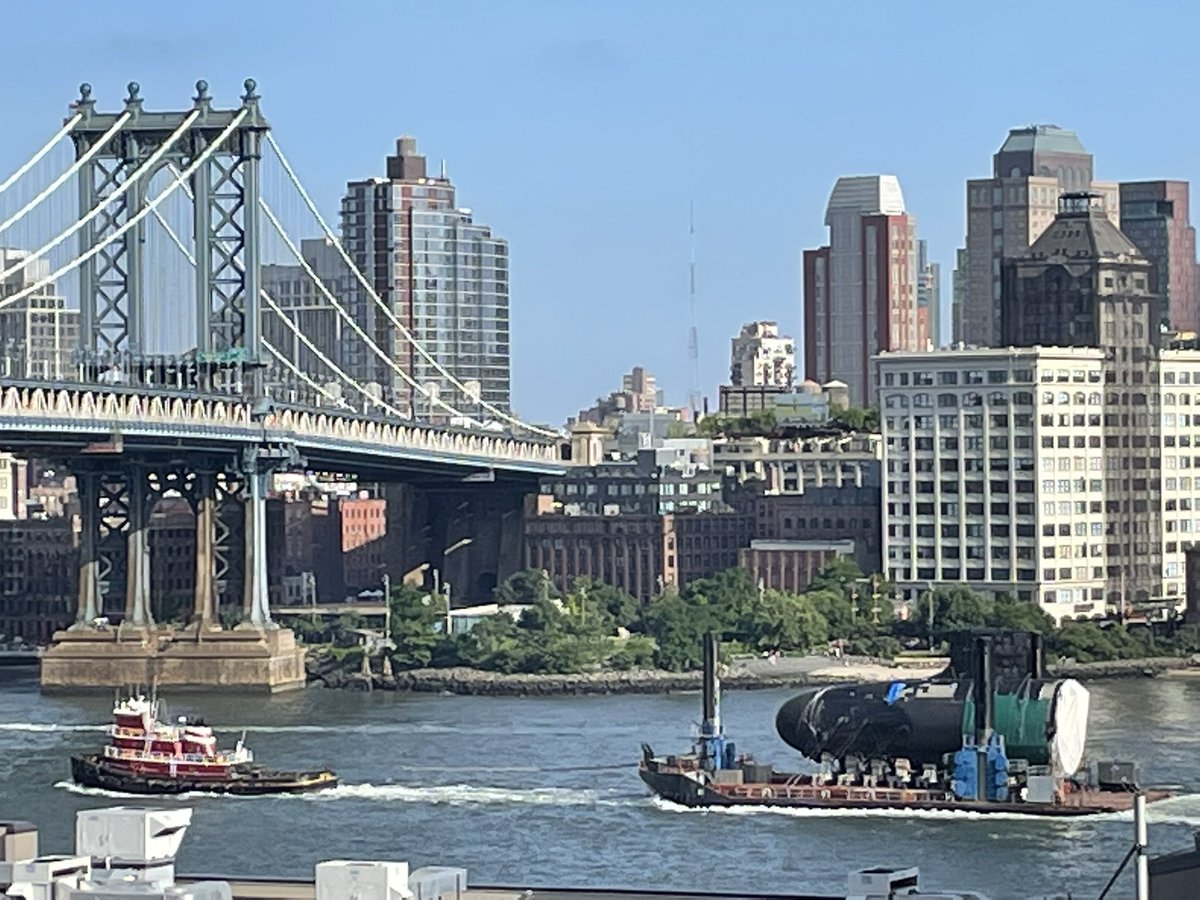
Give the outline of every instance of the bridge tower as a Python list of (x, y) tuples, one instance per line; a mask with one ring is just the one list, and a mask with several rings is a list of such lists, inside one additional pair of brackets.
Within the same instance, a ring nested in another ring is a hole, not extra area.
[[(255, 81), (246, 79), (240, 108), (215, 108), (206, 81), (198, 81), (191, 109), (165, 112), (146, 111), (137, 82), (130, 82), (122, 111), (98, 112), (90, 85), (83, 84), (70, 112), (81, 117), (71, 133), (80, 167), (78, 184), (80, 216), (108, 200), (104, 210), (79, 230), (80, 332), (80, 370), (84, 380), (135, 385), (152, 383), (170, 365), (186, 390), (237, 395), (258, 411), (265, 410), (260, 305), (261, 278), (260, 169), (263, 139), (270, 127), (261, 114)], [(107, 474), (94, 465), (82, 467), (79, 624), (85, 625), (103, 610), (102, 586), (125, 597), (125, 621), (140, 628), (151, 624), (149, 518), (157, 497), (152, 485), (170, 482), (178, 474), (153, 463), (121, 457)], [(197, 577), (194, 620), (198, 628), (215, 626), (218, 576), (226, 570), (237, 535), (213, 514), (224, 486), (231, 481), (242, 486), (243, 613), (247, 622), (259, 628), (271, 626), (267, 599), (265, 498), (270, 469), (285, 455), (276, 448), (242, 447), (219, 471), (190, 465), (195, 488), (189, 496), (197, 516)], [(186, 192), (191, 201), (196, 304), (194, 342), (182, 360), (148, 354), (146, 329), (151, 305), (170, 300), (148, 295), (144, 255), (150, 179), (164, 170), (172, 178), (186, 175)], [(126, 120), (114, 136), (106, 138), (123, 115)], [(105, 240), (124, 227), (123, 235), (103, 247)]]

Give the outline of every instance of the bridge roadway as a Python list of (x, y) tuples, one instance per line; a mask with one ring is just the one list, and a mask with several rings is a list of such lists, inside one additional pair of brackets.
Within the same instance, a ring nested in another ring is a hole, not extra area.
[(356, 473), (365, 479), (390, 480), (432, 476), (486, 474), (488, 480), (512, 477), (523, 480), (565, 471), (557, 444), (503, 434), (424, 426), (411, 422), (326, 409), (301, 408), (278, 404), (256, 417), (250, 403), (235, 398), (103, 385), (49, 385), (43, 382), (9, 383), (0, 388), (0, 447), (19, 453), (111, 452), (186, 453), (238, 452), (246, 446), (268, 444), (294, 447), (312, 470)]

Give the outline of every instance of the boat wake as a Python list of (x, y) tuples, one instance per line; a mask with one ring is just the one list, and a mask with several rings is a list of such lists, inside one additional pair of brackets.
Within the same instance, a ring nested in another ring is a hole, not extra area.
[[(281, 725), (251, 724), (242, 726), (225, 725), (213, 728), (216, 732), (229, 734), (252, 733), (309, 734), (345, 734), (345, 728), (319, 725)], [(33, 733), (104, 732), (108, 726), (102, 724), (78, 724), (15, 722), (0, 722), (0, 732)], [(354, 725), (354, 732), (360, 734), (385, 735), (408, 734), (443, 734), (456, 733), (458, 729), (448, 726), (425, 723), (401, 724)]]
[[(250, 733), (309, 734), (346, 734), (346, 727), (321, 725), (280, 725), (252, 724), (243, 726), (229, 725), (214, 726), (214, 731), (221, 733), (239, 733), (243, 731)], [(458, 730), (452, 727), (427, 723), (392, 723), (390, 724), (357, 724), (352, 726), (355, 734), (382, 735), (413, 734), (445, 734), (454, 733)]]
[[(64, 780), (54, 783), (54, 788), (64, 790), (77, 795), (113, 799), (147, 801), (146, 795), (115, 791), (99, 788), (83, 786), (68, 780)], [(191, 792), (178, 794), (157, 795), (153, 797), (155, 802), (178, 800), (185, 801), (222, 796), (231, 799), (255, 799), (253, 798), (230, 797), (226, 795), (218, 795), (200, 792)]]
[[(252, 796), (242, 796), (197, 792), (161, 796), (154, 799), (189, 801), (200, 799), (235, 800), (240, 802), (279, 799), (299, 799), (318, 802), (358, 801), (456, 806), (479, 805), (516, 805), (582, 807), (615, 807), (648, 806), (651, 798), (595, 791), (560, 788), (536, 788), (530, 789), (477, 786), (465, 784), (430, 786), (367, 784), (346, 784), (314, 792)], [(146, 800), (146, 796), (81, 786), (71, 781), (60, 781), (53, 786), (79, 795), (123, 800), (132, 799)]]
[[(1084, 822), (1132, 822), (1132, 811), (1117, 813), (1097, 813), (1080, 817), (1056, 818), (1024, 813), (1004, 812), (987, 813), (965, 810), (861, 809), (833, 808), (804, 808), (761, 806), (745, 806), (694, 808), (677, 804), (655, 796), (651, 801), (652, 807), (666, 812), (677, 813), (747, 816), (768, 815), (801, 818), (884, 818), (953, 821), (979, 820), (984, 821), (1014, 821), (1046, 823), (1050, 822), (1062, 825)], [(1189, 794), (1150, 804), (1148, 810), (1151, 824), (1166, 823), (1200, 826), (1200, 794)]]
[(0, 723), (0, 732), (50, 733), (61, 732), (104, 732), (106, 725), (42, 723), (15, 723)]
[(643, 798), (585, 789), (551, 788), (507, 788), (459, 784), (435, 786), (420, 786), (396, 784), (348, 784), (307, 795), (307, 799), (320, 802), (347, 800), (359, 800), (457, 806), (470, 805), (511, 805), (604, 807), (642, 805), (646, 802)]

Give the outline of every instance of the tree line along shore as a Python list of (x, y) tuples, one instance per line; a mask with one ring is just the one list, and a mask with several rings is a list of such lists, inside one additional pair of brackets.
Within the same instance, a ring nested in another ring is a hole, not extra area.
[[(937, 587), (904, 618), (896, 616), (890, 586), (878, 576), (864, 577), (852, 560), (840, 558), (818, 574), (803, 593), (796, 594), (757, 587), (744, 570), (732, 569), (690, 583), (681, 591), (669, 588), (646, 604), (609, 585), (580, 578), (563, 594), (537, 569), (515, 573), (495, 590), (498, 613), (476, 620), (468, 630), (446, 634), (446, 599), (403, 584), (391, 590), (387, 634), (372, 642), (362, 620), (350, 613), (334, 621), (298, 619), (292, 624), (299, 640), (308, 646), (309, 681), (325, 685), (475, 693), (599, 693), (689, 690), (697, 686), (702, 636), (711, 630), (721, 636), (730, 687), (785, 686), (860, 678), (932, 675), (950, 633), (985, 626), (1036, 631), (1044, 636), (1053, 671), (1087, 678), (1186, 670), (1200, 647), (1198, 628), (1173, 620), (1152, 626), (1090, 621), (1055, 622), (1035, 605), (1007, 597), (993, 600), (962, 585)], [(797, 666), (797, 658), (827, 656), (828, 666), (815, 659)], [(753, 663), (765, 657), (782, 659), (783, 665)]]

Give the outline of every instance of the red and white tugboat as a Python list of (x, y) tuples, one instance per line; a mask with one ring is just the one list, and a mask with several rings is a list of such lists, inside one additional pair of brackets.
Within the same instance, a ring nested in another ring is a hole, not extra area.
[(114, 723), (108, 728), (109, 743), (98, 753), (72, 757), (72, 778), (82, 786), (136, 794), (175, 794), (194, 792), (251, 795), (319, 790), (336, 786), (338, 777), (329, 770), (302, 772), (279, 772), (264, 769), (254, 764), (252, 753), (240, 739), (232, 751), (219, 750), (212, 729), (199, 720), (181, 717), (175, 725), (159, 722), (159, 701), (137, 696), (118, 703), (113, 710)]

